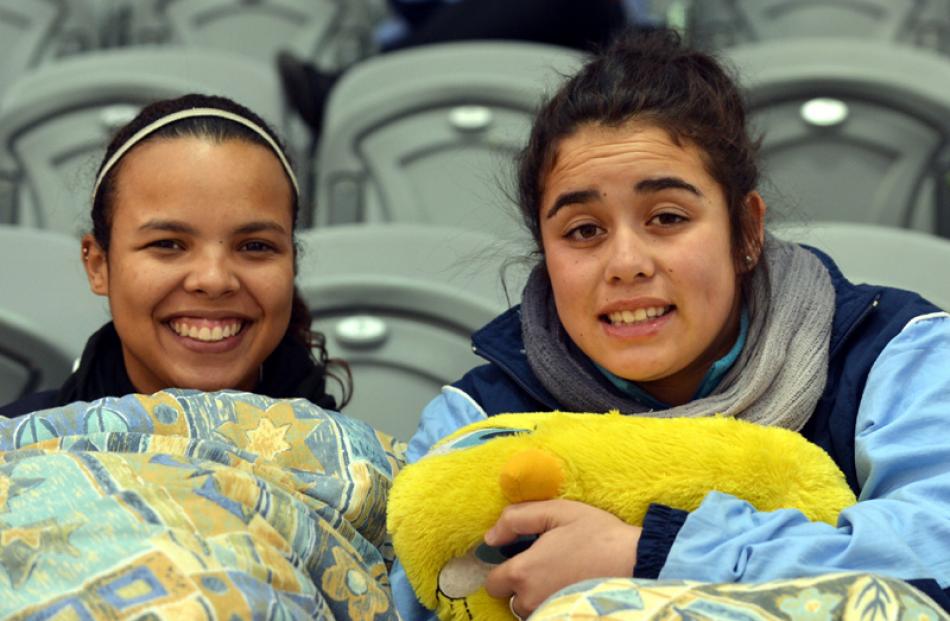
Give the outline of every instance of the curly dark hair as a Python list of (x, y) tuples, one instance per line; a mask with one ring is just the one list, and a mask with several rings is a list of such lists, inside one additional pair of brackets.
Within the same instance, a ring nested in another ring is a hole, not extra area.
[(539, 217), (540, 203), (545, 177), (555, 158), (559, 143), (584, 124), (598, 124), (608, 127), (618, 127), (632, 120), (643, 121), (664, 129), (676, 144), (692, 143), (701, 149), (707, 169), (724, 190), (731, 227), (731, 245), (736, 272), (745, 276), (748, 270), (746, 255), (758, 256), (756, 221), (745, 205), (746, 196), (757, 187), (759, 176), (758, 155), (760, 141), (751, 138), (747, 128), (745, 104), (736, 83), (713, 56), (685, 47), (676, 31), (659, 30), (654, 32), (629, 31), (622, 34), (565, 82), (537, 113), (528, 142), (517, 158), (518, 200), (524, 222), (534, 238), (538, 252), (542, 253)]

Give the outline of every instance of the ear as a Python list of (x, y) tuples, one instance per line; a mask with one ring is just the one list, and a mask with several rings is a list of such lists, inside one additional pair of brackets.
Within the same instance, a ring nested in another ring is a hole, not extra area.
[(91, 234), (85, 234), (81, 243), (83, 264), (92, 292), (98, 295), (107, 296), (109, 291), (108, 285), (109, 281), (107, 255)]
[(749, 268), (754, 267), (760, 260), (765, 238), (765, 220), (767, 208), (765, 201), (757, 191), (752, 191), (746, 197), (744, 203), (746, 214), (745, 222), (747, 228), (743, 237), (746, 241), (745, 254), (750, 257)]

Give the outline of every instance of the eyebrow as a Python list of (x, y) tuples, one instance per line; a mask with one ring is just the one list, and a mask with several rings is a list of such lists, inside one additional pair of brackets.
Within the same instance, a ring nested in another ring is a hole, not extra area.
[(669, 189), (678, 189), (687, 191), (699, 197), (704, 197), (703, 193), (694, 185), (678, 177), (667, 176), (642, 180), (635, 185), (634, 189), (639, 192), (658, 192)]
[[(175, 220), (171, 220), (153, 219), (148, 221), (139, 227), (139, 231), (164, 231), (189, 235), (198, 235), (198, 230), (186, 222)], [(271, 231), (280, 234), (287, 234), (286, 229), (278, 223), (271, 221), (254, 221), (242, 225), (232, 232), (236, 235), (244, 235), (267, 231)]]
[(153, 219), (146, 222), (139, 227), (139, 231), (163, 231), (187, 234), (194, 234), (197, 232), (195, 228), (184, 222), (172, 220)]
[(554, 217), (559, 210), (566, 206), (574, 204), (583, 204), (594, 200), (598, 198), (599, 192), (593, 189), (585, 189), (563, 193), (558, 196), (551, 208), (547, 211), (546, 216), (547, 219)]
[[(685, 190), (699, 197), (704, 197), (703, 193), (694, 185), (678, 177), (667, 176), (642, 180), (635, 184), (634, 190), (641, 193), (654, 193), (670, 189)], [(546, 218), (550, 219), (563, 207), (574, 204), (583, 204), (595, 200), (599, 197), (599, 192), (593, 189), (577, 190), (560, 194), (546, 214)]]
[(285, 228), (276, 222), (272, 221), (256, 221), (242, 225), (233, 232), (238, 235), (244, 235), (254, 233), (271, 231), (280, 234), (286, 234), (287, 232)]

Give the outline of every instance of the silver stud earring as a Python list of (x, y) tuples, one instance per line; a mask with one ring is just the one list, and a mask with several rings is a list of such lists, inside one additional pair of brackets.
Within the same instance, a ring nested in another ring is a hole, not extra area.
[(745, 257), (745, 261), (747, 265), (751, 266), (753, 263), (753, 259), (751, 255), (746, 255)]

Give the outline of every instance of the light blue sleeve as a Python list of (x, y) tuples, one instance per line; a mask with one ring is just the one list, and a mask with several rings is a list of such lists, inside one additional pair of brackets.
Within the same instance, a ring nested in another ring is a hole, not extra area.
[[(407, 463), (414, 463), (426, 454), (435, 442), (463, 426), (486, 418), (485, 412), (468, 394), (454, 387), (446, 386), (423, 410), (417, 430), (409, 442), (407, 453)], [(402, 566), (397, 557), (390, 572), (391, 587), (396, 608), (403, 621), (434, 621), (436, 617), (433, 611), (426, 609), (417, 600)]]
[(752, 582), (849, 570), (872, 572), (904, 579), (933, 578), (944, 590), (950, 586), (950, 314), (937, 313), (914, 320), (884, 348), (871, 370), (857, 416), (855, 448), (857, 473), (862, 490), (858, 503), (842, 512), (837, 526), (809, 522), (799, 511), (758, 512), (747, 503), (722, 493), (711, 493), (685, 522), (658, 577), (662, 579), (689, 579), (718, 582)]
[(409, 442), (406, 456), (408, 463), (413, 463), (426, 454), (437, 441), (464, 426), (486, 418), (487, 417), (480, 405), (465, 392), (452, 386), (444, 386), (440, 394), (424, 408), (416, 431)]

